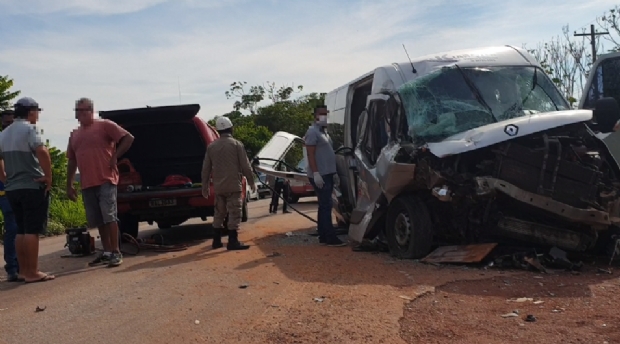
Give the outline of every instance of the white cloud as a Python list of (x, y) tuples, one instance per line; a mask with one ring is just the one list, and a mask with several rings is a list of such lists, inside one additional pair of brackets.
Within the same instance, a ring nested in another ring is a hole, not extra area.
[[(179, 102), (179, 80), (184, 103), (200, 103), (202, 117), (209, 118), (231, 110), (232, 101), (225, 98), (224, 93), (232, 81), (244, 80), (251, 84), (267, 82), (304, 84), (304, 91), (329, 91), (380, 65), (407, 60), (401, 44), (405, 43), (412, 57), (449, 50), (480, 46), (528, 43), (532, 45), (558, 34), (564, 24), (583, 25), (614, 5), (614, 1), (595, 0), (585, 3), (575, 0), (559, 2), (538, 3), (532, 0), (496, 2), (491, 0), (427, 2), (419, 0), (368, 0), (353, 2), (293, 2), (249, 3), (234, 7), (234, 1), (210, 1), (186, 0), (184, 6), (174, 5), (174, 9), (188, 17), (182, 30), (164, 25), (153, 27), (136, 20), (135, 27), (84, 25), (70, 32), (63, 29), (20, 33), (28, 43), (0, 47), (1, 72), (15, 78), (16, 88), (37, 99), (45, 110), (41, 116), (46, 135), (55, 146), (64, 147), (70, 130), (76, 125), (72, 111), (74, 100), (82, 96), (94, 98), (97, 109), (108, 109), (175, 104)], [(106, 14), (138, 11), (165, 2), (161, 0), (143, 0), (125, 1), (120, 7), (113, 9), (115, 1), (52, 1), (22, 0), (20, 8), (40, 5), (47, 11), (75, 12), (77, 7), (88, 13)], [(191, 21), (191, 14), (203, 13), (219, 20)], [(7, 5), (7, 0), (0, 0), (0, 8)]]

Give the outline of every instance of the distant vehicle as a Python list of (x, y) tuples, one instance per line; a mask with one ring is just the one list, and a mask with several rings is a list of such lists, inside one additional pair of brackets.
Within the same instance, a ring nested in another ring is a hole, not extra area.
[[(531, 54), (522, 48), (504, 46), (445, 52), (379, 67), (328, 93), (325, 100), (328, 110), (328, 131), (333, 141), (337, 159), (333, 211), (338, 221), (349, 225), (349, 239), (357, 242), (385, 237), (392, 255), (402, 258), (418, 258), (426, 256), (438, 244), (448, 242), (459, 244), (487, 242), (525, 243), (574, 251), (590, 250), (609, 233), (620, 228), (620, 167), (602, 140), (611, 140), (614, 125), (620, 118), (619, 101), (601, 96), (620, 98), (620, 83), (615, 82), (620, 74), (620, 56), (599, 60), (602, 70), (609, 69), (608, 76), (591, 85), (602, 85), (603, 89), (586, 107), (593, 110), (572, 110), (567, 101)], [(257, 156), (261, 159), (255, 169), (268, 174), (301, 181), (307, 180), (305, 173), (278, 172), (267, 161), (282, 159), (290, 147), (302, 138), (278, 131)], [(591, 79), (600, 73), (596, 66)]]
[[(293, 204), (298, 202), (300, 198), (307, 197), (312, 197), (316, 196), (313, 185), (309, 181), (295, 180), (289, 180), (290, 185), (289, 200), (288, 198), (289, 203)], [(297, 167), (301, 172), (306, 172), (306, 168), (307, 162), (305, 156), (300, 162)]]
[[(257, 200), (259, 199), (258, 184), (257, 186), (257, 190), (255, 191), (251, 191), (253, 190), (249, 187), (246, 188), (246, 199), (249, 201), (253, 200)], [(247, 184), (247, 181), (246, 182)]]
[(259, 172), (259, 176), (256, 181), (258, 195), (259, 199), (263, 199), (267, 197), (270, 197), (271, 193), (271, 191), (269, 188), (266, 184), (266, 175)]
[[(214, 214), (214, 191), (208, 199), (203, 198), (201, 190), (201, 174), (203, 161), (207, 146), (219, 137), (217, 131), (197, 116), (200, 106), (196, 104), (188, 105), (151, 107), (98, 112), (100, 117), (115, 122), (130, 132), (135, 138), (133, 145), (119, 160), (118, 208), (119, 226), (121, 231), (137, 238), (139, 222), (144, 221), (150, 224), (156, 222), (159, 228), (168, 228), (182, 223), (189, 219), (198, 217), (205, 220)], [(243, 179), (243, 212), (242, 221), (247, 221), (246, 183)]]

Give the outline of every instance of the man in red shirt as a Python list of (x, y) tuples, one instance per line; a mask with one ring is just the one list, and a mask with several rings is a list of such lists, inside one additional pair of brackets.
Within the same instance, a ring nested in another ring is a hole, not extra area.
[(67, 188), (67, 195), (72, 201), (77, 201), (77, 192), (73, 186), (76, 169), (80, 170), (82, 195), (88, 223), (90, 228), (98, 227), (104, 252), (88, 265), (106, 264), (110, 267), (119, 266), (122, 262), (122, 256), (119, 249), (119, 236), (117, 212), (117, 187), (119, 176), (117, 165), (117, 159), (125, 153), (132, 145), (134, 138), (130, 133), (110, 120), (95, 119), (93, 102), (87, 98), (81, 98), (76, 102), (75, 113), (80, 126), (71, 133), (67, 150), (68, 165)]

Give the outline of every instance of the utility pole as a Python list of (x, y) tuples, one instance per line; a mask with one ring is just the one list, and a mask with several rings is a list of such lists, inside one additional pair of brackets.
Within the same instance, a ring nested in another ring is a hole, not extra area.
[(574, 35), (575, 37), (580, 36), (590, 36), (592, 52), (592, 62), (593, 64), (596, 60), (596, 36), (609, 34), (609, 32), (596, 32), (595, 29), (594, 24), (590, 25), (590, 33), (586, 33), (578, 34), (575, 31)]

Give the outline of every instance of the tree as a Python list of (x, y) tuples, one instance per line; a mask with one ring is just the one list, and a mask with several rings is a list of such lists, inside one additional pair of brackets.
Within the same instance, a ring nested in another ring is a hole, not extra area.
[(562, 35), (558, 35), (547, 42), (539, 43), (535, 49), (528, 49), (529, 52), (538, 60), (542, 67), (566, 98), (570, 102), (571, 106), (576, 103), (582, 92), (587, 79), (588, 72), (592, 64), (592, 57), (590, 51), (590, 45), (586, 38), (575, 39), (570, 35), (569, 26), (562, 27)]
[(56, 147), (50, 146), (49, 141), (45, 144), (48, 148), (50, 154), (52, 165), (52, 188), (51, 192), (53, 197), (56, 196), (65, 195), (67, 174), (67, 161), (66, 152), (62, 151)]
[[(236, 81), (231, 84), (231, 89), (225, 92), (227, 99), (236, 98), (239, 99), (234, 102), (233, 107), (236, 111), (247, 110), (252, 114), (256, 114), (258, 107), (258, 103), (259, 103), (267, 98), (273, 102), (278, 102), (288, 100), (295, 91), (294, 86), (282, 86), (277, 89), (275, 82), (267, 82), (267, 85), (258, 85), (250, 87), (249, 91), (244, 90), (248, 82), (242, 81)], [(303, 89), (303, 85), (296, 86), (297, 92), (301, 92)]]
[(601, 36), (612, 45), (611, 47), (606, 50), (612, 52), (616, 52), (620, 51), (620, 19), (618, 16), (620, 13), (620, 6), (616, 6), (605, 12), (605, 13), (596, 20), (600, 28), (606, 31), (610, 34)]
[(21, 91), (17, 91), (11, 92), (10, 90), (14, 83), (12, 79), (7, 76), (0, 76), (0, 110), (8, 110), (11, 106), (11, 101), (19, 95)]

